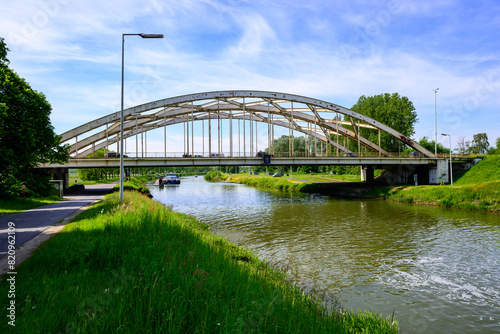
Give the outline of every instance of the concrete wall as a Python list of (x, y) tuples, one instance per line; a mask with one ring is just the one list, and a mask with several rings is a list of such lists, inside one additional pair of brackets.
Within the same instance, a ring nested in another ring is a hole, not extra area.
[(430, 171), (429, 172), (429, 184), (439, 184), (441, 179), (444, 178), (445, 182), (449, 182), (449, 159), (441, 159), (436, 161), (436, 163), (435, 167), (431, 167)]

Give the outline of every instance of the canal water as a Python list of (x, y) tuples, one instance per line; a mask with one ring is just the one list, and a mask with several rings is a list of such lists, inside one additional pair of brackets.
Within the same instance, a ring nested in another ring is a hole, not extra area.
[(183, 177), (180, 186), (150, 187), (154, 198), (178, 211), (192, 215), (211, 226), (211, 230), (242, 246), (249, 248), (258, 256), (287, 269), (294, 282), (314, 294), (328, 300), (334, 295), (346, 309), (367, 309), (387, 317), (394, 316), (400, 323), (401, 333), (500, 333), (500, 220), (499, 215), (373, 200), (346, 200), (317, 195), (259, 189), (238, 184), (205, 182), (202, 177)]

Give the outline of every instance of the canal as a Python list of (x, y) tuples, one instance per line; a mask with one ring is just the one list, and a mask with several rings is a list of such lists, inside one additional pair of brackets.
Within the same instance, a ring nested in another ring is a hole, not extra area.
[(319, 195), (259, 189), (238, 184), (205, 182), (202, 177), (185, 177), (179, 186), (151, 187), (153, 198), (177, 211), (192, 215), (211, 226), (211, 230), (237, 244), (250, 249), (261, 258), (285, 268), (296, 284), (327, 301), (334, 295), (346, 309), (368, 309), (389, 318), (394, 312), (402, 333), (500, 333), (500, 220), (499, 215), (373, 200), (342, 200)]

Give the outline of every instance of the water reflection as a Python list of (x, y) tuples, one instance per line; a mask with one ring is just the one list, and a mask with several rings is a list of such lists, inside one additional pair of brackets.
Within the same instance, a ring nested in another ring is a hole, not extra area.
[(371, 309), (389, 317), (395, 311), (403, 332), (414, 333), (484, 333), (500, 331), (500, 248), (500, 226), (498, 215), (402, 204), (383, 201), (341, 200), (321, 196), (268, 190), (264, 191), (242, 185), (205, 183), (201, 178), (184, 178), (179, 187), (152, 188), (153, 197), (178, 211), (193, 215), (211, 225), (211, 229), (236, 243), (251, 249), (259, 256), (288, 267), (291, 275), (298, 284), (324, 294), (334, 293), (347, 308)]

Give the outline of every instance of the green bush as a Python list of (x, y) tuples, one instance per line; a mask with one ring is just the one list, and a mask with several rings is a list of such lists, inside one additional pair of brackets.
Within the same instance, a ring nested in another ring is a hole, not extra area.
[(448, 208), (453, 206), (453, 201), (452, 201), (448, 199), (443, 199), (440, 204), (442, 206)]
[(204, 178), (205, 180), (211, 182), (218, 182), (223, 179), (222, 173), (219, 171), (214, 169), (210, 171), (204, 176)]
[[(131, 182), (125, 182), (123, 186), (124, 191), (135, 191), (147, 196), (151, 197), (150, 191), (148, 187), (140, 185), (137, 185)], [(113, 191), (119, 191), (120, 187), (120, 185), (118, 184), (113, 187)]]
[(31, 198), (44, 197), (49, 196), (53, 188), (51, 184), (49, 183), (50, 177), (41, 175), (30, 174), (26, 174), (23, 179), (17, 179), (10, 175), (4, 178), (0, 178), (0, 198), (16, 198), (23, 197), (23, 193), (22, 184), (24, 183), (26, 186), (24, 193), (26, 198)]

